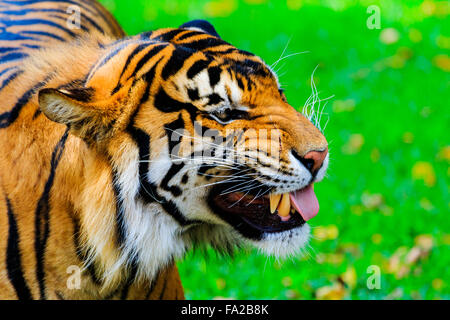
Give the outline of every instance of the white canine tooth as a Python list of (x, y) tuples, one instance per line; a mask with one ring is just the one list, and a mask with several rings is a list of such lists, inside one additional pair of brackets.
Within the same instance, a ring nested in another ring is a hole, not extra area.
[(282, 217), (286, 217), (289, 215), (291, 206), (290, 200), (289, 193), (286, 193), (282, 195), (281, 201), (278, 208), (278, 215), (280, 215)]
[(282, 195), (280, 194), (270, 194), (270, 211), (272, 214), (275, 213), (276, 210), (280, 201)]

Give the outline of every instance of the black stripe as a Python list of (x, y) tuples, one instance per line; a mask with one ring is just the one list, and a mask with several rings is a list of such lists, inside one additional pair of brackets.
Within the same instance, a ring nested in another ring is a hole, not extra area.
[(183, 135), (183, 131), (185, 127), (185, 125), (181, 113), (178, 118), (174, 121), (165, 125), (164, 126), (165, 131), (168, 138), (168, 150), (170, 157), (175, 156), (175, 159), (178, 158), (179, 154), (173, 154), (174, 149), (177, 144), (181, 141)]
[(161, 87), (156, 95), (154, 99), (154, 106), (159, 110), (163, 112), (169, 113), (172, 112), (180, 111), (184, 109), (189, 111), (191, 110), (195, 112), (196, 113), (197, 108), (196, 110), (195, 106), (190, 103), (187, 103), (181, 102), (170, 97), (162, 87)]
[[(127, 60), (123, 68), (117, 84), (115, 88), (113, 89), (111, 94), (115, 94), (122, 86), (121, 81), (122, 77), (126, 70), (133, 57), (144, 49), (150, 45), (148, 44), (142, 44), (135, 48), (132, 53), (128, 56)], [(161, 51), (164, 47), (159, 45), (154, 47), (146, 53), (138, 63), (132, 74), (126, 79), (128, 80), (135, 76), (136, 74), (148, 60)], [(154, 77), (155, 73), (155, 69), (158, 64), (162, 59), (161, 57), (145, 75), (145, 80), (151, 83)], [(148, 97), (143, 102), (144, 102), (149, 98)], [(147, 87), (150, 88), (150, 85)]]
[(129, 79), (130, 79), (136, 76), (136, 75), (146, 63), (163, 49), (167, 46), (163, 44), (159, 44), (157, 45), (148, 51), (136, 65), (136, 67), (133, 72), (128, 78)]
[(20, 241), (17, 224), (11, 204), (9, 199), (6, 197), (9, 229), (7, 248), (6, 255), (6, 264), (8, 275), (8, 277), (12, 284), (16, 292), (17, 296), (19, 300), (31, 300), (32, 296), (29, 288), (24, 277), (21, 260), (21, 254), (19, 245)]
[[(110, 22), (109, 21), (105, 19), (105, 16), (103, 12), (97, 8), (92, 6), (94, 6), (95, 5), (95, 1), (88, 1), (82, 0), (83, 4), (79, 2), (81, 1), (65, 0), (52, 0), (52, 2), (54, 2), (64, 4), (71, 4), (82, 7), (84, 9), (88, 12), (96, 16), (99, 14), (103, 17), (106, 22)], [(3, 4), (4, 3), (20, 6), (29, 5), (31, 5), (42, 2), (42, 0), (20, 0), (22, 1), (16, 0), (2, 0)]]
[[(205, 174), (209, 169), (214, 168), (218, 165), (214, 164), (208, 163), (203, 163), (198, 167), (197, 171), (197, 175), (201, 176), (205, 176)], [(209, 180), (212, 178), (210, 176), (206, 176), (206, 179)]]
[(29, 36), (25, 36), (23, 35), (10, 32), (3, 28), (0, 33), (0, 40), (3, 41), (11, 41), (30, 40), (40, 40)]
[(125, 284), (123, 288), (122, 289), (121, 296), (120, 300), (125, 300), (127, 297), (131, 286), (135, 280), (137, 272), (137, 264), (133, 264), (132, 268)]
[(200, 98), (199, 93), (197, 88), (191, 89), (192, 88), (187, 88), (187, 90), (189, 98), (190, 99), (193, 101), (199, 100)]
[[(52, 14), (48, 16), (51, 16), (60, 19), (64, 20), (64, 22), (66, 22), (68, 13), (66, 10), (56, 9), (33, 9), (31, 8), (23, 11), (34, 12), (51, 12), (63, 14), (65, 16), (60, 16)], [(82, 12), (80, 12), (80, 15), (81, 19), (86, 21), (90, 24), (101, 33), (105, 34), (104, 30), (92, 19), (88, 16), (86, 15)], [(88, 29), (84, 24), (84, 21), (81, 21), (81, 28), (85, 31), (89, 31), (89, 27)], [(1, 12), (4, 13), (6, 12)]]
[(167, 113), (185, 110), (189, 113), (190, 119), (193, 126), (195, 126), (195, 121), (199, 111), (193, 104), (178, 101), (170, 97), (162, 87), (161, 87), (157, 93), (154, 98), (154, 106), (159, 110), (163, 112), (167, 112)]
[(176, 185), (172, 186), (168, 186), (168, 184), (173, 177), (183, 168), (185, 164), (184, 163), (180, 163), (178, 164), (172, 164), (170, 168), (164, 177), (161, 183), (161, 188), (172, 193), (173, 196), (177, 197), (181, 195), (182, 194), (182, 190), (177, 186)]
[(6, 63), (11, 61), (18, 60), (22, 59), (28, 56), (26, 53), (20, 52), (11, 52), (13, 53), (6, 54), (1, 57), (0, 58), (0, 63)]
[(236, 78), (238, 86), (243, 92), (245, 89), (243, 82), (242, 83), (241, 75), (237, 76), (239, 75), (236, 75)]
[(94, 66), (89, 72), (86, 81), (89, 81), (93, 76), (95, 72), (96, 72), (103, 66), (116, 56), (121, 50), (125, 48), (128, 44), (125, 40), (124, 42), (119, 44), (118, 46), (113, 48), (106, 56), (104, 56), (100, 62), (94, 65)]
[(198, 60), (188, 69), (187, 73), (187, 77), (190, 79), (191, 79), (204, 69), (207, 68), (210, 62), (205, 60)]
[(132, 118), (129, 124), (127, 130), (137, 145), (139, 150), (139, 174), (140, 184), (138, 194), (139, 196), (144, 202), (149, 203), (158, 202), (166, 212), (172, 216), (179, 224), (183, 226), (200, 222), (196, 220), (187, 220), (177, 207), (173, 202), (158, 194), (156, 186), (148, 181), (148, 177), (150, 153), (150, 136), (139, 128), (134, 127)]
[(21, 44), (22, 47), (33, 49), (39, 49), (42, 47), (38, 45), (26, 44)]
[(40, 295), (40, 299), (46, 299), (45, 284), (45, 272), (44, 267), (46, 246), (50, 230), (49, 228), (50, 198), (50, 192), (53, 185), (56, 169), (61, 158), (68, 135), (68, 128), (65, 132), (55, 147), (52, 153), (50, 165), (51, 164), (50, 173), (45, 185), (44, 190), (37, 205), (35, 217), (35, 242), (36, 264), (36, 275), (39, 286)]
[(156, 39), (164, 41), (168, 41), (169, 42), (176, 36), (182, 32), (186, 31), (182, 29), (172, 29), (174, 30), (170, 30), (164, 33), (159, 35), (156, 37), (154, 38)]
[(244, 76), (249, 74), (254, 74), (258, 76), (265, 77), (269, 76), (270, 74), (269, 72), (263, 64), (259, 62), (250, 59), (246, 59), (240, 63), (244, 66), (245, 70), (243, 73)]
[(240, 51), (238, 49), (234, 47), (230, 47), (230, 48), (223, 50), (205, 50), (202, 52), (206, 54), (219, 55), (224, 55), (236, 52), (236, 51)]
[(165, 290), (166, 292), (167, 283), (169, 275), (168, 272), (165, 272), (164, 284), (163, 285), (159, 298), (159, 300), (162, 300), (164, 296)]
[[(64, 21), (62, 22), (66, 22), (68, 18), (63, 16), (63, 17), (56, 14), (49, 14), (48, 17), (58, 19)], [(84, 25), (84, 22), (79, 21), (81, 22), (79, 28), (84, 31), (87, 32), (90, 30)], [(83, 16), (81, 13), (81, 17)]]
[[(50, 37), (50, 38), (64, 42), (65, 40), (65, 39), (55, 34), (43, 31), (27, 30), (23, 31), (21, 31), (20, 34), (29, 35), (36, 35)], [(35, 39), (44, 41), (46, 39)]]
[(208, 96), (208, 104), (211, 105), (215, 105), (223, 101), (224, 100), (221, 96), (216, 93), (213, 93)]
[[(146, 300), (148, 300), (155, 289), (159, 279), (164, 271), (163, 271), (160, 267), (156, 273), (156, 276), (152, 279), (150, 284), (149, 289), (146, 294), (145, 299)], [(168, 265), (172, 264), (170, 263), (166, 264)], [(173, 259), (171, 259), (172, 261), (173, 264)]]
[[(0, 77), (2, 76), (9, 71), (16, 69), (18, 68), (12, 67), (8, 67), (10, 68), (6, 68), (0, 71)], [(11, 48), (14, 49), (19, 49), (17, 48)]]
[(46, 77), (43, 81), (38, 83), (30, 89), (23, 94), (18, 100), (13, 108), (9, 111), (0, 114), (0, 128), (6, 128), (12, 124), (18, 117), (22, 107), (26, 105), (29, 101), (35, 92), (44, 86), (51, 78), (54, 75), (52, 74)]
[(222, 70), (219, 66), (215, 66), (208, 69), (208, 73), (209, 77), (210, 85), (212, 88), (220, 81), (220, 75), (222, 71)]
[(119, 31), (123, 36), (123, 31), (120, 27), (117, 22), (111, 14), (107, 11), (104, 8), (98, 1), (85, 0), (81, 0), (84, 4), (91, 8), (87, 11), (90, 11), (96, 18), (100, 15), (103, 20), (112, 32), (113, 33), (117, 33), (114, 31)]
[(87, 263), (87, 271), (89, 272), (91, 279), (95, 285), (101, 285), (102, 283), (101, 279), (97, 276), (97, 272), (94, 264), (92, 261), (88, 261), (88, 256), (80, 244), (80, 240), (81, 234), (79, 221), (77, 219), (73, 218), (72, 217), (72, 221), (74, 226), (73, 237), (74, 245), (76, 252), (77, 256), (84, 264), (85, 266)]
[[(17, 71), (11, 74), (5, 79), (0, 87), (0, 91), (1, 90), (5, 87), (19, 75), (23, 73), (22, 69)], [(1, 119), (2, 119), (2, 115), (0, 115), (0, 119)], [(1, 124), (1, 120), (0, 120), (0, 124)], [(0, 127), (1, 129), (1, 126)]]
[(64, 26), (61, 26), (61, 25), (50, 20), (42, 19), (35, 19), (13, 20), (4, 20), (3, 18), (2, 23), (6, 26), (4, 27), (23, 26), (29, 26), (39, 24), (45, 25), (56, 28), (66, 33), (70, 36), (74, 38), (76, 35), (75, 33), (69, 30)]
[(201, 51), (212, 48), (217, 46), (226, 45), (230, 45), (230, 44), (218, 38), (212, 37), (203, 39), (197, 40), (195, 40), (191, 42), (183, 42), (181, 45), (186, 48), (189, 48), (196, 51)]
[(166, 45), (164, 44), (157, 44), (145, 54), (137, 64), (133, 72), (127, 79), (127, 80), (136, 76), (137, 72), (139, 72), (142, 67), (153, 57), (166, 47)]
[(123, 205), (123, 201), (121, 197), (120, 191), (120, 187), (118, 181), (118, 173), (113, 168), (112, 173), (112, 178), (113, 188), (115, 196), (116, 202), (116, 217), (117, 239), (117, 243), (120, 248), (125, 242), (126, 236), (127, 234), (125, 224), (126, 223), (125, 218), (125, 210)]
[(140, 52), (149, 45), (147, 44), (139, 44), (131, 53), (128, 57), (123, 67), (120, 75), (118, 79), (119, 79), (117, 84), (116, 86), (112, 91), (112, 95), (118, 91), (121, 86), (121, 85), (120, 81), (129, 64), (134, 57), (134, 56)]
[[(139, 106), (146, 102), (149, 99), (151, 87), (152, 87), (153, 81), (155, 77), (156, 69), (158, 65), (163, 58), (162, 56), (152, 67), (144, 76), (145, 82), (146, 80), (147, 85), (146, 89), (139, 102)], [(135, 115), (137, 114), (138, 108), (135, 111), (135, 113), (132, 118), (134, 119)]]
[(189, 38), (193, 36), (200, 35), (204, 35), (204, 33), (202, 32), (197, 31), (193, 30), (191, 30), (189, 31), (177, 38), (176, 42), (178, 43)]
[[(150, 284), (149, 289), (146, 294), (145, 299), (146, 300), (148, 300), (153, 292), (155, 288), (156, 282), (155, 280), (152, 280)], [(156, 280), (158, 277), (157, 275)]]
[(197, 220), (187, 220), (183, 214), (181, 212), (176, 205), (176, 204), (169, 200), (162, 197), (162, 202), (160, 203), (164, 210), (169, 214), (182, 226), (193, 225), (191, 224), (201, 223), (201, 221)]
[(151, 203), (155, 202), (164, 203), (166, 200), (158, 194), (156, 185), (149, 182), (148, 177), (149, 168), (150, 150), (150, 136), (146, 133), (140, 129), (135, 127), (129, 126), (128, 131), (137, 145), (138, 145), (139, 153), (139, 175), (140, 183), (138, 192), (139, 196), (143, 201), (147, 203)]
[(0, 50), (0, 54), (10, 53), (12, 51), (20, 50), (20, 48), (18, 47), (1, 47)]
[(196, 52), (193, 50), (191, 50), (184, 47), (176, 47), (168, 61), (166, 63), (162, 71), (161, 75), (164, 80), (166, 80), (171, 76), (175, 74), (181, 70), (186, 60), (194, 54)]

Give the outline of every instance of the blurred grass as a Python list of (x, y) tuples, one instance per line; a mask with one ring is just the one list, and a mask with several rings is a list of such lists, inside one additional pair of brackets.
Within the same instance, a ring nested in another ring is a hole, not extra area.
[[(311, 221), (315, 237), (305, 257), (281, 263), (253, 252), (241, 252), (233, 259), (218, 257), (212, 252), (207, 256), (192, 253), (178, 264), (188, 299), (209, 299), (216, 297), (247, 299), (382, 299), (450, 299), (450, 221), (449, 178), (450, 174), (449, 111), (450, 32), (449, 3), (444, 1), (301, 1), (227, 0), (205, 1), (135, 1), (102, 0), (129, 34), (165, 27), (175, 27), (189, 20), (201, 18), (208, 19), (225, 40), (240, 48), (257, 54), (270, 64), (277, 60), (287, 44), (286, 54), (308, 51), (280, 62), (277, 71), (290, 103), (300, 108), (311, 93), (310, 76), (317, 65), (314, 78), (322, 99), (332, 96), (324, 110), (324, 118), (330, 117), (325, 133), (330, 143), (331, 161), (328, 178), (315, 187), (321, 205), (320, 214)], [(381, 30), (366, 28), (367, 6), (377, 4), (381, 11)], [(373, 264), (381, 268), (381, 289), (369, 290), (366, 284), (368, 277), (367, 268)]]

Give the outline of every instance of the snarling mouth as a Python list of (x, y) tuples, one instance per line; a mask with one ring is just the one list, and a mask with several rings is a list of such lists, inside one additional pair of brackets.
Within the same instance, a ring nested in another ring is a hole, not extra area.
[(209, 202), (214, 212), (215, 212), (245, 236), (250, 238), (257, 239), (261, 238), (263, 233), (275, 233), (288, 230), (302, 226), (306, 221), (314, 217), (319, 212), (319, 205), (313, 189), (313, 184), (302, 189), (288, 193), (280, 194), (271, 193), (263, 196), (258, 196), (258, 194), (246, 194), (241, 192), (221, 193), (224, 188), (213, 190), (210, 196)]

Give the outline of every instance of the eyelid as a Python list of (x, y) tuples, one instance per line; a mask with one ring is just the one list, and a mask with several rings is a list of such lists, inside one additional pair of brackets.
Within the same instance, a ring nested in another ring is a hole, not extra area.
[(222, 106), (212, 111), (212, 113), (221, 113), (225, 111), (233, 109), (230, 107), (232, 106), (227, 105), (223, 105), (225, 106)]
[(216, 114), (212, 113), (209, 115), (216, 121), (221, 124), (226, 124), (230, 123), (235, 120), (233, 119), (231, 119), (227, 121), (220, 119)]
[[(245, 119), (248, 111), (248, 107), (244, 106), (234, 106), (226, 105), (214, 110), (208, 114), (218, 122), (222, 124), (227, 124), (240, 119)], [(221, 118), (221, 116), (225, 116), (226, 120)]]

